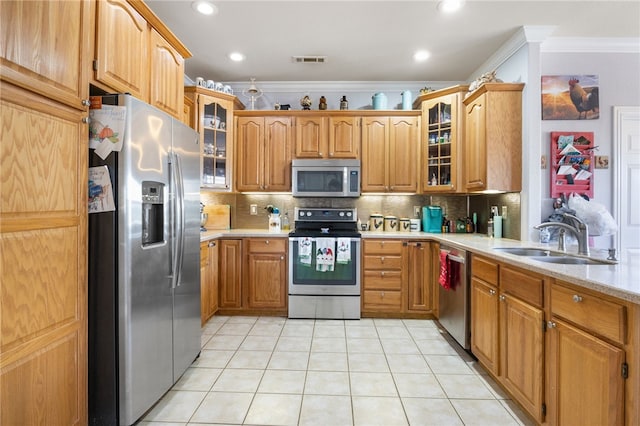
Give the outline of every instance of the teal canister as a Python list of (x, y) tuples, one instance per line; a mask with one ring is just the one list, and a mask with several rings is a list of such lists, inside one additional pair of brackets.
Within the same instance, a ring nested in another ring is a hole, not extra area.
[(387, 98), (385, 94), (383, 93), (377, 93), (373, 95), (372, 100), (373, 109), (376, 110), (383, 110), (387, 109)]
[(411, 110), (412, 108), (412, 95), (411, 91), (402, 91), (402, 109), (405, 110)]
[(424, 232), (441, 233), (442, 221), (442, 207), (438, 206), (424, 206), (422, 212), (422, 226)]

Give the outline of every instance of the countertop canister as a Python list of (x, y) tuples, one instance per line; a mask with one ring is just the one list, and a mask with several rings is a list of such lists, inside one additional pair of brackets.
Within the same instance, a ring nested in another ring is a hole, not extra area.
[(384, 217), (384, 231), (387, 232), (398, 232), (398, 220), (396, 216), (389, 215)]

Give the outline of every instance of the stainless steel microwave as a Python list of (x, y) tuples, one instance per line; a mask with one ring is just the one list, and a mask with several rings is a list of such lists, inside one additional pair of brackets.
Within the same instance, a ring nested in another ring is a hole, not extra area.
[(360, 160), (332, 160), (314, 159), (306, 160), (294, 159), (292, 162), (292, 194), (296, 197), (360, 197), (360, 189), (361, 169)]

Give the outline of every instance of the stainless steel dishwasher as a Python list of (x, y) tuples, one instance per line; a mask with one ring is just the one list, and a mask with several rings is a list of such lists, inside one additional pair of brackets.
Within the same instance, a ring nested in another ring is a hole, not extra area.
[(470, 293), (468, 280), (470, 263), (466, 251), (441, 244), (441, 254), (446, 253), (446, 259), (449, 272), (451, 278), (449, 283), (450, 289), (439, 286), (439, 322), (444, 329), (466, 350), (470, 350)]

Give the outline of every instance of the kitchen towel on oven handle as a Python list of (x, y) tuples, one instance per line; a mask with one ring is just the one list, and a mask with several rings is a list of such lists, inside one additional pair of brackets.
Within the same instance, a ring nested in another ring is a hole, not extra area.
[(351, 260), (351, 238), (341, 237), (337, 239), (337, 249), (336, 262), (340, 264), (348, 264)]
[(315, 238), (316, 246), (316, 271), (323, 272), (330, 272), (334, 270), (335, 258), (335, 245), (336, 241), (335, 238)]
[(298, 258), (300, 263), (304, 266), (311, 266), (311, 260), (312, 251), (313, 239), (309, 237), (305, 237), (298, 240)]

